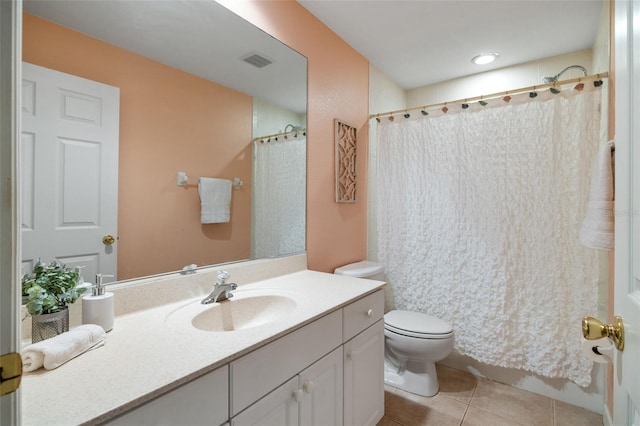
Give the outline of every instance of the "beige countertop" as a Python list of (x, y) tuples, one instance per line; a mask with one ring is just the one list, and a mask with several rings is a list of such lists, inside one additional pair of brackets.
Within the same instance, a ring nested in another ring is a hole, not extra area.
[(141, 310), (115, 317), (114, 329), (108, 333), (105, 345), (82, 355), (53, 370), (41, 369), (23, 376), (21, 388), (22, 420), (23, 425), (57, 425), (98, 424), (215, 369), (322, 316), (382, 287), (385, 283), (305, 270), (243, 285), (235, 291), (238, 295), (258, 289), (262, 293), (287, 294), (297, 301), (295, 309), (281, 319), (251, 328), (229, 332), (204, 332), (188, 325), (175, 326), (175, 311), (200, 300), (205, 294)]

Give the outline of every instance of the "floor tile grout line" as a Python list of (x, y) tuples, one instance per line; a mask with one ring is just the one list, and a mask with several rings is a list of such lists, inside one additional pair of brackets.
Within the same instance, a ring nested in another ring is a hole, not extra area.
[(460, 423), (460, 426), (463, 424), (467, 414), (471, 405), (471, 402), (475, 393), (476, 392), (479, 381), (480, 380), (476, 379), (475, 382), (473, 389), (469, 398), (466, 404), (466, 408)]
[(474, 386), (468, 401), (467, 404), (468, 405), (470, 406), (473, 399), (477, 390), (479, 382), (480, 381), (479, 378), (476, 378)]
[(528, 425), (524, 424), (517, 420), (510, 417), (508, 417), (499, 413), (494, 412), (481, 407), (477, 407), (476, 406), (472, 407), (476, 410), (479, 410), (492, 415), (500, 418), (511, 423), (515, 423), (519, 426), (526, 426)]
[(464, 422), (466, 416), (470, 406), (469, 404), (466, 404), (465, 412), (464, 413), (461, 420), (460, 421), (459, 426), (462, 426)]

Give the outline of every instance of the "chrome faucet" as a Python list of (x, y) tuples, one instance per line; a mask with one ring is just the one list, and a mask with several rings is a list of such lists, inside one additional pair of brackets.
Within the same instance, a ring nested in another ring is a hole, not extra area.
[(234, 296), (230, 291), (237, 289), (237, 283), (226, 283), (226, 280), (231, 276), (227, 271), (222, 270), (217, 273), (217, 280), (215, 284), (212, 292), (205, 298), (201, 302), (201, 304), (207, 304), (219, 302), (225, 300), (229, 299)]

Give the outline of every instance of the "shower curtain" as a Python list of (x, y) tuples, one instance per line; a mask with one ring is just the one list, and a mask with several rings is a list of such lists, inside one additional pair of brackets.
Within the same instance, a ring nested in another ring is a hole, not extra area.
[(566, 378), (582, 386), (590, 384), (592, 363), (581, 352), (581, 317), (597, 312), (599, 262), (596, 251), (580, 246), (578, 235), (586, 209), (593, 158), (598, 149), (600, 90), (581, 92), (570, 88), (556, 95), (548, 91), (532, 100), (527, 94), (489, 101), (488, 105), (475, 104), (465, 109), (433, 112), (426, 117), (382, 119), (378, 131), (378, 257), (386, 269), (396, 308), (423, 312), (442, 318), (454, 326), (456, 351), (489, 365), (526, 370), (549, 378)]
[(291, 135), (287, 139), (283, 137), (267, 142), (253, 141), (253, 148), (252, 238), (251, 253), (252, 258), (262, 258), (302, 252), (305, 250), (306, 173), (306, 138), (299, 134), (297, 138)]

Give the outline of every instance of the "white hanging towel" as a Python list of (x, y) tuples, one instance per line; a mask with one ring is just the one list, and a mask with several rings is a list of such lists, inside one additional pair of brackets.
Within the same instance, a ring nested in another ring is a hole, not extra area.
[(582, 244), (591, 248), (603, 250), (612, 250), (614, 247), (614, 179), (612, 162), (614, 153), (614, 141), (609, 141), (601, 148), (596, 157), (593, 165), (591, 181), (590, 198), (588, 203), (587, 212), (581, 230), (579, 239)]
[(201, 177), (199, 180), (198, 189), (201, 201), (201, 223), (205, 224), (214, 223), (224, 223), (230, 221), (230, 210), (232, 182), (230, 180), (211, 178), (205, 178)]

